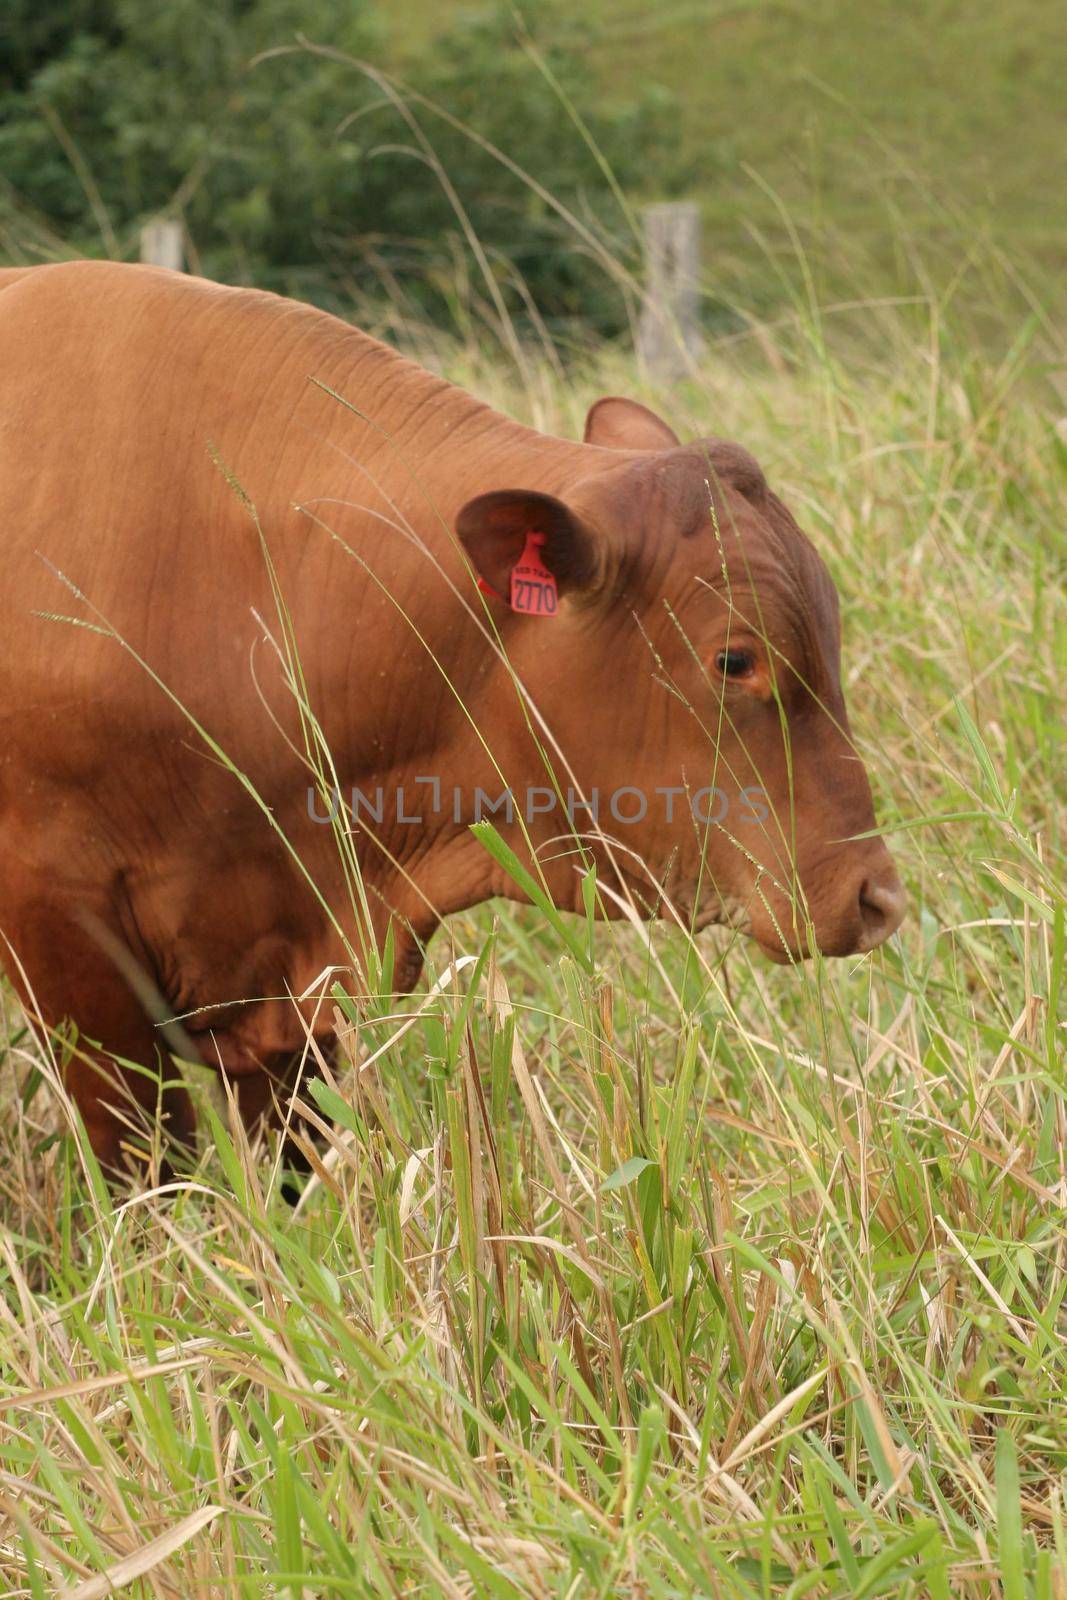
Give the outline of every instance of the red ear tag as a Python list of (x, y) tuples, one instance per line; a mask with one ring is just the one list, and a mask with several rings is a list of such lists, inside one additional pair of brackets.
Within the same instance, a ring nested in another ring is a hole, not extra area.
[(530, 531), (527, 535), (523, 553), (511, 573), (510, 602), (512, 609), (518, 613), (550, 617), (556, 614), (558, 607), (558, 590), (555, 576), (545, 565), (540, 556), (538, 547), (544, 543), (544, 534)]

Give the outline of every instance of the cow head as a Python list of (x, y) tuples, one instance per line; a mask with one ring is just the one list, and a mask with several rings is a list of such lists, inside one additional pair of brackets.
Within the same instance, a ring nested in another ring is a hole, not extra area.
[[(590, 411), (584, 451), (562, 495), (500, 490), (465, 505), (457, 529), (474, 568), (502, 595), (531, 530), (560, 595), (558, 618), (509, 618), (507, 649), (587, 794), (599, 792), (601, 830), (617, 841), (612, 867), (648, 898), (650, 884), (659, 885), (696, 926), (720, 920), (744, 928), (770, 956), (784, 961), (818, 950), (837, 957), (872, 950), (900, 926), (906, 901), (889, 852), (877, 837), (868, 776), (852, 742), (840, 681), (840, 618), (836, 589), (823, 562), (747, 451), (712, 438), (683, 447), (666, 424), (632, 401), (607, 398)], [(605, 816), (608, 798), (626, 790), (618, 815)]]

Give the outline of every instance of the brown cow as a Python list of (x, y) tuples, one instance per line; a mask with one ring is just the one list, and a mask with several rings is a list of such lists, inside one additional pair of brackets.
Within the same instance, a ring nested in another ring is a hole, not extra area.
[[(329, 966), (352, 966), (363, 936), (395, 938), (394, 987), (410, 989), (440, 918), (495, 896), (526, 897), (468, 826), (486, 813), (563, 908), (581, 908), (583, 870), (595, 861), (610, 915), (626, 897), (651, 913), (668, 900), (694, 926), (729, 920), (776, 958), (871, 951), (901, 923), (904, 894), (875, 826), (868, 780), (852, 745), (840, 686), (838, 601), (827, 569), (748, 453), (712, 438), (687, 445), (636, 402), (607, 398), (593, 407), (581, 445), (526, 429), (335, 318), (299, 303), (142, 267), (80, 261), (0, 274), (0, 628), (0, 923), (6, 966), (34, 1016), (50, 1027), (72, 1017), (82, 1042), (68, 1075), (98, 1157), (117, 1165), (125, 1127), (101, 1081), (95, 1046), (135, 1064), (124, 1081), (142, 1106), (156, 1105), (162, 1017), (182, 1017), (190, 1047), (234, 1077), (246, 1115), (264, 1110), (272, 1075), (305, 1041), (300, 1013), (328, 1032), (327, 1008), (302, 997)], [(328, 812), (352, 825), (365, 896), (354, 890)], [(193, 1119), (184, 1089), (165, 1093), (170, 1130), (189, 1138)]]

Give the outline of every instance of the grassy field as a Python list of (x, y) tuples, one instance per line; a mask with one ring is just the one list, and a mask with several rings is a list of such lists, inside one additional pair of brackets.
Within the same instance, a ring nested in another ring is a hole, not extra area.
[[(677, 100), (688, 192), (701, 200), (711, 283), (720, 299), (768, 311), (783, 301), (782, 269), (793, 258), (793, 230), (801, 232), (828, 297), (860, 285), (909, 294), (930, 285), (980, 304), (985, 294), (978, 263), (988, 270), (995, 240), (1016, 266), (1023, 264), (1044, 301), (1063, 314), (1067, 245), (1059, 196), (1064, 183), (1063, 85), (1067, 78), (1067, 34), (1059, 7), (1032, 0), (816, 0), (782, 4), (764, 0), (666, 0), (652, 7), (634, 0), (588, 0), (579, 10), (520, 3), (514, 8), (541, 39), (553, 38), (584, 62), (590, 103), (623, 102), (658, 84)], [(476, 0), (411, 0), (389, 18), (393, 55), (401, 71), (409, 48), (488, 8)], [(995, 321), (982, 330), (996, 342)], [(511, 154), (523, 158), (520, 138)]]
[(714, 347), (687, 386), (658, 396), (619, 354), (595, 356), (565, 384), (551, 364), (531, 356), (522, 382), (503, 357), (439, 346), (430, 357), (461, 381), (537, 425), (573, 434), (596, 393), (630, 391), (656, 404), (684, 429), (735, 436), (754, 450), (827, 556), (845, 601), (847, 694), (913, 908), (902, 932), (875, 957), (777, 970), (725, 933), (554, 923), (538, 912), (498, 905), (455, 920), (436, 940), (428, 981), (410, 1000), (337, 998), (346, 1066), (310, 1099), (327, 1151), (297, 1205), (285, 1197), (274, 1151), (250, 1149), (216, 1092), (197, 1080), (206, 1146), (194, 1176), (165, 1191), (110, 1196), (81, 1156), (55, 1084), (57, 1065), (10, 1008), (0, 1043), (0, 1592), (13, 1596), (563, 1596), (794, 1596), (1063, 1600), (1067, 1593), (1067, 1114), (1064, 1045), (1063, 706), (1066, 443), (1027, 379), (1042, 362), (1033, 328), (998, 365), (955, 336), (944, 305), (882, 305), (830, 319), (805, 297), (776, 325)]

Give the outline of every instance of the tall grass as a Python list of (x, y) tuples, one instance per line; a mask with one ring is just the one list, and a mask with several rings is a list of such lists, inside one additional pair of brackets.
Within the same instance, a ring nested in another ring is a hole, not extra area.
[(622, 352), (592, 352), (576, 374), (524, 351), (521, 387), (504, 359), (438, 343), (429, 358), (500, 406), (554, 432), (573, 433), (598, 392), (634, 392), (692, 430), (737, 437), (755, 452), (828, 558), (845, 602), (847, 696), (914, 910), (902, 933), (874, 957), (773, 971), (733, 935), (593, 923), (565, 941), (548, 917), (500, 904), (453, 919), (434, 944), (427, 983), (410, 1001), (367, 1007), (335, 991), (341, 1061), (303, 1096), (312, 1178), (294, 1205), (274, 1143), (253, 1150), (218, 1088), (196, 1080), (206, 1147), (193, 1175), (141, 1194), (110, 1194), (62, 1113), (54, 1056), (7, 1010), (0, 1148), (0, 1580), (10, 1595), (816, 1596), (1067, 1597), (1067, 1129), (1062, 1014), (1066, 906), (1062, 871), (1065, 445), (1034, 381), (1033, 327), (998, 362), (953, 339), (938, 304), (873, 305), (832, 317), (802, 288), (780, 326), (721, 342), (680, 390), (657, 396)]

